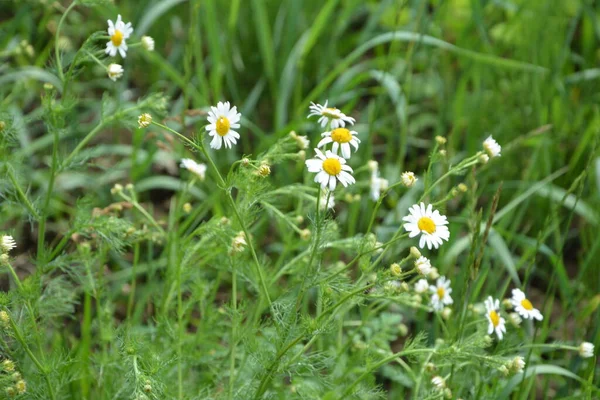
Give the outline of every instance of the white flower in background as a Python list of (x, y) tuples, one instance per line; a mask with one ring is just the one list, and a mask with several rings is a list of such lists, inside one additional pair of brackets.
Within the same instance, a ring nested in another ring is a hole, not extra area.
[(414, 289), (416, 293), (422, 294), (426, 292), (429, 288), (429, 285), (426, 279), (421, 279), (415, 283)]
[(526, 297), (523, 291), (519, 289), (512, 289), (512, 295), (511, 302), (516, 312), (524, 318), (527, 319), (536, 319), (540, 321), (543, 320), (543, 317), (539, 310), (535, 309), (530, 301)]
[(434, 376), (431, 381), (434, 386), (438, 389), (444, 389), (446, 385), (445, 382), (444, 378), (443, 378), (439, 376)]
[(152, 116), (148, 113), (144, 113), (139, 116), (138, 119), (139, 128), (145, 128), (149, 126), (152, 122)]
[(434, 280), (438, 279), (440, 276), (437, 268), (433, 266), (428, 274), (428, 278)]
[(145, 50), (149, 51), (153, 51), (155, 47), (155, 43), (153, 38), (149, 36), (142, 36), (141, 41), (142, 46)]
[(444, 241), (449, 239), (449, 231), (447, 226), (448, 222), (446, 216), (441, 215), (437, 210), (433, 211), (431, 203), (426, 208), (424, 203), (420, 203), (420, 205), (416, 204), (409, 208), (410, 215), (403, 217), (403, 221), (405, 221), (404, 227), (409, 233), (409, 237), (412, 238), (421, 234), (419, 242), (419, 247), (424, 248), (425, 244), (429, 250), (433, 247), (437, 249)]
[(122, 77), (124, 71), (123, 67), (119, 64), (111, 63), (107, 68), (107, 72), (110, 79), (114, 81), (115, 81), (119, 78)]
[(437, 281), (435, 286), (431, 284), (430, 288), (429, 288), (432, 294), (431, 300), (431, 304), (435, 311), (439, 311), (443, 309), (445, 305), (453, 304), (453, 300), (450, 295), (452, 292), (450, 285), (451, 281), (442, 276)]
[(241, 113), (238, 113), (235, 105), (232, 109), (229, 102), (219, 102), (216, 107), (212, 107), (208, 114), (208, 120), (210, 124), (204, 128), (209, 132), (209, 136), (213, 137), (209, 147), (216, 149), (220, 149), (224, 143), (226, 148), (231, 148), (233, 144), (236, 144), (240, 136), (234, 129), (240, 128), (239, 122), (241, 118)]
[(291, 131), (289, 135), (290, 135), (291, 138), (295, 140), (298, 146), (301, 150), (305, 150), (306, 149), (310, 146), (310, 142), (307, 136), (303, 136), (297, 135), (295, 131)]
[(204, 164), (200, 164), (191, 159), (186, 158), (181, 160), (181, 164), (180, 165), (181, 167), (186, 169), (198, 176), (201, 181), (205, 181), (207, 166)]
[(319, 201), (319, 207), (321, 210), (334, 208), (335, 204), (334, 194), (333, 192), (328, 190), (329, 189), (325, 189), (321, 191), (321, 193)]
[(374, 160), (369, 160), (367, 163), (368, 168), (372, 173), (378, 171), (378, 162)]
[(128, 39), (133, 31), (133, 28), (130, 23), (124, 24), (121, 18), (121, 15), (118, 15), (117, 21), (113, 24), (112, 20), (108, 20), (108, 34), (110, 37), (110, 41), (106, 43), (106, 48), (105, 53), (106, 53), (113, 57), (119, 52), (122, 57), (125, 58), (128, 47), (126, 43), (126, 39)]
[(580, 344), (579, 349), (579, 353), (582, 358), (590, 358), (594, 356), (594, 345), (588, 342), (584, 342)]
[(231, 248), (230, 253), (233, 254), (242, 252), (247, 245), (246, 237), (244, 232), (240, 231), (232, 240)]
[(3, 253), (7, 253), (11, 250), (15, 248), (17, 244), (16, 243), (12, 236), (7, 235), (3, 235), (0, 239), (0, 249)]
[(497, 157), (501, 155), (501, 146), (494, 140), (492, 136), (489, 136), (483, 143), (483, 147), (485, 151), (490, 158)]
[(334, 190), (338, 180), (345, 187), (356, 182), (351, 174), (353, 171), (351, 167), (346, 164), (346, 160), (328, 151), (324, 155), (319, 149), (315, 149), (316, 155), (317, 158), (306, 160), (305, 163), (309, 172), (317, 173), (314, 180), (315, 182), (320, 183), (322, 188), (329, 187), (330, 190)]
[(318, 122), (324, 127), (329, 123), (331, 123), (331, 128), (334, 129), (340, 127), (345, 127), (346, 123), (353, 125), (356, 119), (347, 116), (339, 110), (335, 108), (327, 107), (328, 101), (326, 101), (324, 105), (316, 104), (311, 102), (311, 106), (309, 108), (311, 112), (309, 113), (308, 118), (312, 116), (319, 116)]
[(407, 171), (401, 174), (401, 178), (402, 184), (406, 187), (410, 188), (411, 187), (415, 184), (418, 179), (413, 172)]
[(522, 320), (518, 313), (517, 313), (514, 312), (509, 314), (509, 320), (513, 326), (517, 327), (521, 324)]
[(524, 360), (522, 356), (517, 356), (510, 362), (509, 369), (510, 371), (516, 374), (518, 373), (522, 373), (525, 366), (526, 365)]
[(486, 317), (489, 323), (488, 332), (488, 336), (495, 332), (499, 340), (503, 340), (503, 335), (506, 331), (505, 323), (505, 319), (500, 316), (499, 313), (500, 303), (498, 299), (493, 299), (490, 295), (485, 301), (486, 313)]
[(379, 177), (378, 172), (373, 172), (371, 176), (370, 183), (370, 196), (373, 201), (377, 201), (382, 193), (380, 192), (387, 190), (389, 186), (389, 183), (387, 179)]
[(431, 271), (432, 267), (431, 263), (429, 259), (423, 256), (420, 256), (415, 262), (415, 267), (421, 275), (428, 275)]
[(341, 148), (341, 154), (345, 159), (349, 159), (351, 156), (351, 144), (355, 151), (358, 149), (360, 141), (356, 136), (358, 132), (342, 127), (340, 128), (336, 128), (331, 131), (325, 132), (320, 135), (324, 138), (317, 144), (318, 149), (332, 142), (332, 152), (337, 154)]

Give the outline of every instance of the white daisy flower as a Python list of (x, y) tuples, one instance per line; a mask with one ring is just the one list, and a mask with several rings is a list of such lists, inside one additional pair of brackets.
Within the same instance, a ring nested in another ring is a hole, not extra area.
[(587, 342), (583, 342), (579, 347), (579, 353), (582, 358), (590, 358), (594, 356), (594, 345), (591, 343)]
[(485, 300), (486, 314), (486, 318), (489, 320), (488, 335), (490, 335), (495, 332), (499, 340), (503, 340), (503, 335), (506, 331), (505, 323), (505, 319), (500, 316), (499, 313), (500, 303), (498, 299), (494, 299), (490, 296)]
[(125, 40), (128, 39), (133, 31), (133, 28), (130, 22), (125, 25), (121, 18), (121, 15), (118, 15), (117, 21), (113, 24), (112, 20), (108, 20), (108, 34), (110, 37), (110, 41), (106, 45), (105, 53), (109, 54), (112, 57), (116, 56), (118, 51), (122, 57), (125, 58), (128, 47)]
[(491, 158), (500, 156), (501, 148), (501, 146), (494, 140), (492, 136), (489, 136), (483, 143), (483, 147), (488, 156)]
[(119, 64), (111, 63), (107, 68), (107, 73), (110, 79), (114, 81), (115, 81), (119, 78), (122, 77), (124, 71), (123, 67)]
[(535, 309), (530, 301), (526, 297), (523, 291), (519, 289), (512, 289), (512, 295), (511, 302), (516, 312), (526, 319), (536, 319), (539, 321), (543, 320), (543, 317), (539, 310)]
[(317, 145), (318, 149), (332, 142), (332, 152), (337, 154), (340, 149), (343, 157), (348, 160), (351, 156), (351, 145), (357, 151), (360, 141), (356, 136), (358, 132), (342, 127), (340, 128), (336, 128), (330, 131), (320, 134), (323, 138)]
[(401, 174), (401, 178), (402, 184), (406, 187), (410, 188), (410, 187), (414, 186), (414, 185), (418, 179), (413, 172), (407, 171)]
[(415, 267), (418, 271), (419, 273), (423, 275), (427, 275), (431, 272), (432, 268), (432, 267), (431, 263), (429, 259), (423, 256), (420, 256), (415, 262)]
[(327, 107), (328, 101), (326, 101), (324, 105), (316, 104), (311, 102), (311, 106), (309, 108), (311, 112), (309, 113), (308, 118), (312, 116), (319, 116), (318, 122), (324, 127), (329, 123), (331, 123), (331, 128), (334, 129), (340, 127), (345, 127), (346, 123), (353, 125), (356, 119), (347, 116), (339, 110), (335, 108)]
[(429, 285), (426, 279), (421, 279), (415, 283), (414, 288), (415, 292), (421, 294), (425, 293), (429, 288)]
[(186, 169), (198, 176), (201, 181), (205, 181), (207, 166), (204, 164), (200, 164), (191, 159), (186, 158), (181, 160), (181, 164), (180, 165), (181, 167)]
[(205, 128), (213, 138), (210, 144), (211, 148), (220, 149), (224, 143), (226, 148), (231, 148), (233, 144), (236, 144), (240, 136), (234, 129), (240, 128), (239, 122), (241, 118), (241, 113), (238, 113), (235, 105), (232, 109), (229, 102), (219, 102), (216, 107), (212, 107), (208, 114), (208, 120), (210, 124)]
[(314, 181), (320, 183), (322, 188), (329, 187), (330, 190), (334, 190), (338, 179), (344, 187), (355, 183), (355, 179), (351, 174), (353, 171), (351, 167), (346, 164), (346, 160), (328, 150), (324, 155), (319, 149), (314, 149), (316, 153), (317, 158), (306, 160), (305, 163), (309, 172), (318, 173), (315, 177)]
[(155, 47), (155, 43), (153, 38), (149, 36), (142, 36), (141, 41), (142, 46), (145, 50), (149, 51), (153, 51)]
[(329, 209), (330, 209), (334, 208), (335, 204), (335, 202), (334, 193), (328, 190), (329, 189), (325, 189), (321, 191), (321, 193), (319, 201), (319, 206), (320, 210)]
[(433, 247), (437, 249), (444, 241), (449, 239), (449, 231), (447, 226), (448, 222), (446, 216), (441, 215), (437, 210), (433, 211), (431, 203), (426, 208), (424, 203), (420, 203), (420, 205), (416, 204), (409, 208), (410, 215), (403, 217), (403, 221), (408, 222), (403, 226), (409, 233), (410, 238), (414, 237), (420, 234), (419, 247), (424, 248), (426, 244), (429, 250)]
[(453, 300), (450, 295), (452, 292), (450, 285), (451, 281), (442, 276), (437, 281), (435, 286), (431, 285), (429, 288), (432, 293), (431, 302), (431, 306), (435, 309), (433, 310), (439, 311), (443, 309), (445, 305), (453, 304)]
[(371, 176), (370, 183), (370, 196), (373, 201), (377, 201), (382, 193), (380, 192), (387, 190), (389, 186), (388, 180), (383, 178), (379, 177), (377, 172), (373, 172)]
[(6, 235), (4, 235), (0, 237), (0, 249), (3, 253), (7, 253), (11, 250), (14, 249), (17, 245), (15, 241), (12, 236)]

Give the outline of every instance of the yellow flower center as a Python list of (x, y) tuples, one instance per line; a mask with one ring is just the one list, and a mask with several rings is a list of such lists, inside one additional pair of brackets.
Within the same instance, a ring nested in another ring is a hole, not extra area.
[(331, 133), (331, 137), (333, 141), (340, 143), (347, 143), (351, 141), (352, 137), (352, 136), (349, 130), (345, 128), (336, 128), (338, 129), (334, 129)]
[(222, 116), (217, 120), (216, 125), (216, 129), (217, 133), (221, 136), (225, 136), (229, 131), (230, 127), (230, 123), (228, 119), (227, 118)]
[(337, 108), (326, 108), (322, 110), (322, 115), (331, 118), (338, 118), (339, 116), (339, 112)]
[(436, 226), (434, 222), (431, 218), (427, 217), (421, 217), (418, 222), (417, 224), (419, 229), (426, 232), (430, 234), (433, 234), (436, 230)]
[(123, 40), (123, 34), (121, 31), (117, 30), (115, 30), (115, 33), (111, 36), (111, 40), (114, 46), (118, 47), (119, 46), (120, 46)]
[(496, 327), (497, 327), (500, 322), (500, 318), (498, 314), (495, 310), (492, 310), (489, 312), (489, 316), (493, 326)]
[(341, 171), (342, 168), (339, 160), (335, 158), (327, 158), (327, 159), (323, 161), (323, 170), (330, 175), (334, 176), (338, 175)]
[(521, 302), (521, 306), (527, 310), (529, 311), (533, 310), (533, 306), (531, 302), (527, 299), (523, 299)]
[(437, 294), (439, 299), (441, 300), (443, 299), (445, 294), (445, 290), (444, 287), (438, 287), (437, 290)]

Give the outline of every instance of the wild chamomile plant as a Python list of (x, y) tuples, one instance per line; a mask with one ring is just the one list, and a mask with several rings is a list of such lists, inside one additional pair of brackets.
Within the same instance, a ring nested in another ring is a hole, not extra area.
[[(66, 3), (22, 2), (13, 19), (3, 22), (0, 57), (6, 64), (0, 83), (0, 267), (4, 275), (0, 297), (0, 398), (69, 399), (236, 399), (524, 398), (533, 396), (591, 398), (599, 396), (596, 365), (598, 299), (592, 295), (597, 218), (587, 183), (593, 167), (598, 119), (581, 83), (595, 80), (593, 70), (562, 77), (562, 71), (594, 65), (592, 41), (582, 39), (582, 55), (561, 46), (557, 65), (537, 65), (553, 57), (552, 43), (570, 43), (588, 24), (586, 7), (577, 13), (560, 4), (549, 14), (532, 2), (520, 13), (508, 13), (493, 1), (474, 14), (457, 4), (322, 1), (178, 2), (78, 0)], [(557, 40), (527, 43), (517, 38), (541, 32)], [(579, 132), (578, 124), (589, 126), (576, 144), (561, 132)], [(554, 30), (528, 20), (529, 14), (554, 22)], [(574, 258), (582, 261), (581, 273), (571, 268)], [(470, 33), (473, 19), (481, 29)]]

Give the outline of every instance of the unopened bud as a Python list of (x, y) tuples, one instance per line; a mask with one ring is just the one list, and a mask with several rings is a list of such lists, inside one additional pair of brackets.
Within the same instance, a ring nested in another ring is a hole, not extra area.
[(259, 166), (257, 171), (258, 175), (262, 177), (266, 177), (270, 175), (271, 173), (271, 169), (269, 165), (267, 164), (263, 164)]
[(413, 258), (417, 259), (421, 257), (421, 252), (415, 247), (413, 245), (410, 249), (410, 254)]
[(187, 214), (189, 214), (192, 210), (192, 205), (188, 202), (186, 202), (183, 206), (183, 211)]
[(460, 192), (465, 193), (468, 191), (468, 187), (464, 183), (460, 183), (457, 187)]
[(478, 161), (482, 164), (484, 164), (488, 163), (489, 159), (489, 156), (486, 154), (482, 154), (478, 157)]
[(402, 269), (398, 263), (393, 263), (390, 267), (390, 273), (391, 271), (392, 275), (397, 276), (401, 275), (402, 271)]
[(310, 239), (311, 235), (311, 231), (308, 229), (304, 229), (300, 231), (300, 235), (301, 239), (306, 241)]
[(435, 137), (436, 142), (440, 145), (444, 145), (447, 141), (446, 137), (440, 136), (439, 135)]

